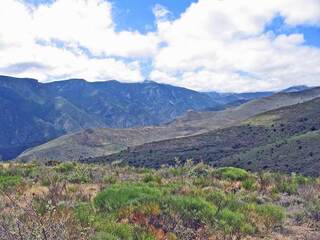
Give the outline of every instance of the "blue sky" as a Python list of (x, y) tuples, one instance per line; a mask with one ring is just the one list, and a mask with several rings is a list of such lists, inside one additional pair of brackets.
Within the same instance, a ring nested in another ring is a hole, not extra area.
[(75, 77), (95, 81), (114, 79), (127, 82), (135, 82), (147, 79), (159, 82), (181, 86), (201, 91), (215, 90), (220, 91), (232, 91), (275, 90), (297, 84), (320, 85), (320, 0), (288, 0), (274, 1), (262, 0), (258, 2), (253, 0), (110, 0), (0, 0), (0, 74), (36, 78), (43, 82)]
[(196, 0), (135, 0), (113, 0), (112, 2), (114, 5), (114, 18), (118, 30), (137, 30), (141, 32), (152, 31), (156, 30), (156, 19), (154, 15), (152, 10), (156, 4), (159, 4), (166, 7), (170, 11), (172, 12), (172, 18), (177, 18), (182, 13), (189, 7), (191, 3), (196, 2)]
[(276, 17), (271, 23), (266, 26), (266, 31), (271, 31), (273, 32), (277, 35), (282, 34), (287, 34), (300, 33), (304, 35), (305, 43), (307, 45), (315, 47), (320, 47), (320, 27), (318, 26), (291, 26), (287, 26), (284, 22), (284, 18), (282, 17)]

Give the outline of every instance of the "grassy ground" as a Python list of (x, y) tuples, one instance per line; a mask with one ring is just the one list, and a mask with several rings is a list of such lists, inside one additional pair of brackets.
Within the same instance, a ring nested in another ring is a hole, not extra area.
[(12, 240), (37, 239), (78, 239), (111, 240), (117, 239), (140, 240), (208, 239), (212, 240), (257, 239), (306, 239), (313, 240), (320, 239), (320, 179), (308, 178), (298, 175), (286, 175), (267, 172), (255, 174), (236, 168), (225, 168), (215, 169), (201, 163), (196, 165), (189, 161), (185, 164), (169, 168), (163, 168), (156, 170), (131, 168), (114, 165), (90, 165), (71, 163), (51, 163), (51, 167), (34, 163), (26, 164), (0, 164), (0, 239)]

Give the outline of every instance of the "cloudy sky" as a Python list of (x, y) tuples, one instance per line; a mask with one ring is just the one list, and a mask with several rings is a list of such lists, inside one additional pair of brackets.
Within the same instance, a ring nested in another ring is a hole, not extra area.
[(101, 81), (113, 79), (125, 82), (135, 82), (147, 79), (202, 91), (218, 90), (240, 92), (244, 91), (275, 90), (297, 84), (320, 85), (320, 0), (162, 0), (0, 0), (0, 74), (21, 77), (32, 77), (44, 82), (72, 78), (83, 78), (89, 81)]

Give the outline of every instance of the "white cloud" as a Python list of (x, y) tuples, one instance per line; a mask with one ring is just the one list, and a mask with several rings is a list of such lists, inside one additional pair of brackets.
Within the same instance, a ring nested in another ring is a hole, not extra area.
[(178, 19), (174, 21), (159, 21), (159, 36), (166, 45), (155, 57), (153, 70), (150, 79), (200, 90), (243, 91), (266, 90), (278, 89), (291, 85), (303, 83), (313, 85), (319, 85), (320, 67), (320, 49), (304, 45), (304, 36), (300, 34), (283, 35), (277, 36), (270, 32), (264, 33), (265, 26), (277, 16), (282, 16), (288, 25), (320, 25), (320, 0), (284, 0), (278, 1), (262, 0), (258, 1), (250, 0), (235, 1), (231, 0), (201, 0), (194, 4)]
[(163, 21), (168, 20), (168, 19), (172, 14), (166, 7), (159, 4), (156, 4), (153, 9), (153, 12), (158, 22), (159, 21)]
[[(82, 77), (91, 80), (100, 80), (116, 79), (122, 81), (143, 81), (139, 65), (134, 58), (149, 57), (157, 50), (157, 38), (154, 33), (143, 35), (137, 32), (124, 31), (120, 32), (115, 31), (111, 14), (112, 8), (110, 2), (99, 0), (58, 0), (51, 4), (47, 4), (36, 7), (29, 5), (17, 0), (0, 0), (0, 73), (21, 76), (36, 77), (43, 81), (55, 79), (62, 77)], [(45, 64), (48, 68), (27, 68), (22, 71), (11, 71), (15, 65), (33, 63)], [(98, 58), (88, 58), (85, 49)]]
[[(95, 80), (116, 79), (122, 81), (140, 81), (144, 78), (199, 90), (244, 91), (279, 89), (291, 85), (299, 84), (320, 85), (320, 48), (307, 46), (303, 35), (298, 33), (278, 36), (271, 32), (265, 32), (265, 26), (278, 16), (282, 16), (287, 26), (308, 25), (320, 27), (320, 0), (200, 0), (192, 5), (177, 19), (171, 21), (171, 13), (165, 6), (155, 5), (153, 12), (157, 20), (158, 31), (144, 34), (134, 31), (116, 31), (112, 15), (112, 4), (107, 0), (57, 0), (50, 4), (43, 4), (36, 7), (21, 0), (0, 0), (0, 74), (37, 78), (43, 81), (73, 77)], [(143, 76), (141, 64), (147, 60), (154, 62), (149, 76)]]

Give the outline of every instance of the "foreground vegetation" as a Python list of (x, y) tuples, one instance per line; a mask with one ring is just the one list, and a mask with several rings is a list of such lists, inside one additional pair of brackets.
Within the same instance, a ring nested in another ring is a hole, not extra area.
[(138, 240), (213, 239), (220, 240), (259, 239), (320, 239), (320, 179), (304, 177), (296, 174), (288, 175), (266, 172), (255, 174), (236, 168), (225, 168), (215, 169), (201, 163), (196, 165), (189, 161), (185, 164), (169, 168), (161, 168), (157, 170), (131, 168), (114, 165), (105, 166), (70, 163), (52, 163), (48, 166), (35, 163), (25, 164), (0, 164), (0, 239), (12, 240), (19, 239), (51, 239)]

